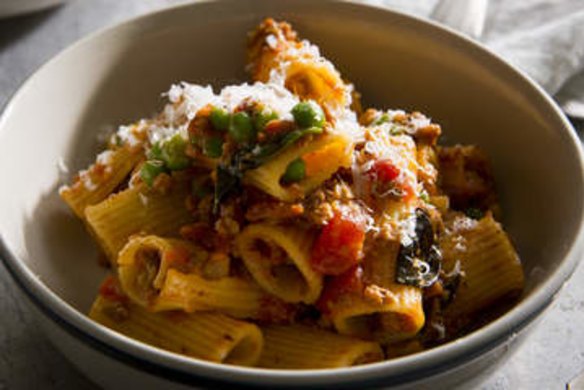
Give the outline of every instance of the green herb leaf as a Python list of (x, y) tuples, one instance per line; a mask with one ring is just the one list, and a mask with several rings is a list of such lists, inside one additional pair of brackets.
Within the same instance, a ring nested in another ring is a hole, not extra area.
[(373, 125), (379, 125), (390, 122), (390, 119), (387, 113), (384, 113), (371, 124)]
[(243, 173), (232, 168), (219, 165), (216, 169), (216, 180), (214, 194), (213, 214), (217, 214), (222, 200), (235, 191), (239, 187)]
[(470, 207), (465, 210), (465, 214), (470, 218), (477, 220), (479, 220), (483, 218), (485, 214), (481, 209), (474, 207)]
[(222, 137), (211, 136), (205, 139), (203, 150), (203, 153), (207, 156), (212, 158), (216, 158), (221, 157), (223, 150), (223, 141)]

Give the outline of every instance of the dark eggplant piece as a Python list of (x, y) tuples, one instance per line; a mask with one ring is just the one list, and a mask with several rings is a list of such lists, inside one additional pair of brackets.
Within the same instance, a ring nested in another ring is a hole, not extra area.
[(407, 245), (401, 245), (399, 250), (397, 262), (396, 279), (397, 283), (409, 285), (422, 288), (430, 286), (437, 281), (441, 269), (442, 257), (441, 253), (436, 243), (436, 238), (428, 214), (422, 209), (418, 208), (415, 212), (415, 236), (410, 238), (412, 242)]

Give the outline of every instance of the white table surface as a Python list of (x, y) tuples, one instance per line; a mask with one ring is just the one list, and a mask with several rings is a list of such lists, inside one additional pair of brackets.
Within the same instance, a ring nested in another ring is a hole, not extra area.
[[(22, 17), (0, 20), (0, 107), (4, 106), (22, 82), (43, 63), (74, 41), (94, 30), (151, 10), (186, 1), (179, 0), (76, 0), (52, 10)], [(584, 263), (582, 263), (544, 318), (513, 357), (479, 388), (486, 390), (524, 389), (565, 389), (565, 383), (584, 370)], [(0, 389), (94, 389), (97, 388), (74, 369), (54, 348), (38, 329), (23, 295), (0, 264)], [(584, 130), (581, 122), (579, 130)]]

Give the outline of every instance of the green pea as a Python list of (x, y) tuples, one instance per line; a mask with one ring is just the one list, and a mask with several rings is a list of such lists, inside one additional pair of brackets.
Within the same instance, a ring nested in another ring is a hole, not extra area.
[(207, 157), (217, 158), (221, 156), (223, 151), (223, 139), (220, 137), (210, 137), (205, 139), (204, 145), (203, 152)]
[(305, 162), (301, 158), (297, 158), (297, 159), (290, 162), (281, 178), (282, 183), (285, 184), (295, 183), (300, 181), (304, 178), (306, 173), (305, 170)]
[(168, 169), (173, 170), (179, 170), (187, 168), (190, 164), (190, 161), (188, 157), (185, 153), (187, 143), (178, 133), (169, 139), (164, 142), (161, 147), (161, 158), (165, 163)]
[(214, 107), (211, 112), (210, 119), (211, 123), (216, 130), (227, 131), (229, 127), (231, 116), (225, 109)]
[(162, 159), (162, 150), (160, 146), (160, 143), (156, 142), (151, 147), (147, 154), (148, 159), (154, 160), (158, 160)]
[(302, 128), (314, 127), (318, 127), (323, 128), (325, 121), (325, 116), (320, 106), (313, 101), (306, 101), (298, 103), (294, 106), (291, 112), (297, 125)]
[(263, 131), (265, 127), (271, 120), (275, 120), (278, 119), (278, 115), (275, 112), (267, 110), (263, 110), (259, 112), (257, 112), (254, 116), (254, 128), (258, 131)]
[(240, 143), (244, 143), (249, 142), (253, 140), (255, 134), (251, 118), (246, 112), (242, 111), (236, 113), (232, 115), (229, 127), (229, 133), (236, 142)]
[(147, 160), (142, 166), (140, 172), (140, 176), (143, 181), (150, 187), (152, 186), (156, 177), (160, 174), (166, 171), (163, 161), (157, 160)]

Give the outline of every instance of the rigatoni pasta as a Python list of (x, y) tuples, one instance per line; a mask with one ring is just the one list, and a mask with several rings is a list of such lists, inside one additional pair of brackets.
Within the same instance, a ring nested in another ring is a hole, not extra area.
[(331, 62), (319, 55), (319, 48), (307, 42), (298, 40), (296, 34), (287, 23), (279, 23), (271, 19), (267, 19), (249, 36), (248, 51), (248, 62), (253, 80), (262, 82), (279, 84), (284, 86), (296, 95), (305, 100), (313, 100), (322, 105), (329, 112), (333, 113), (347, 107), (351, 104), (351, 98), (352, 86), (343, 81), (340, 74)]
[(377, 341), (386, 344), (413, 338), (423, 328), (425, 321), (425, 315), (423, 309), (422, 289), (418, 287), (396, 282), (396, 269), (400, 246), (399, 242), (381, 240), (370, 251), (363, 261), (363, 277), (365, 281), (362, 289), (351, 294), (335, 294), (333, 302), (326, 302), (330, 311), (330, 316), (336, 329), (339, 333)]
[(99, 203), (108, 197), (121, 182), (127, 177), (137, 164), (143, 157), (141, 149), (134, 146), (127, 145), (111, 150), (106, 150), (100, 154), (93, 165), (86, 170), (79, 173), (71, 186), (63, 188), (61, 195), (78, 217), (85, 218), (85, 211), (86, 207)]
[(256, 325), (241, 321), (235, 320), (225, 315), (214, 313), (202, 313), (189, 314), (177, 312), (152, 313), (141, 307), (130, 302), (111, 295), (104, 295), (100, 294), (93, 304), (89, 316), (96, 321), (116, 331), (152, 345), (160, 347), (170, 351), (202, 359), (223, 363), (248, 366), (256, 364), (263, 348), (263, 334)]
[(447, 273), (464, 272), (464, 276), (461, 280), (451, 303), (444, 311), (446, 321), (458, 327), (469, 323), (477, 312), (485, 310), (504, 299), (514, 299), (521, 293), (524, 283), (524, 276), (521, 263), (508, 237), (499, 223), (495, 221), (490, 213), (481, 219), (477, 221), (455, 212), (451, 212), (447, 217), (445, 223), (445, 233), (441, 238), (441, 246), (443, 253), (443, 267)]
[(126, 294), (136, 303), (144, 307), (157, 306), (160, 294), (164, 287), (170, 270), (179, 268), (185, 272), (191, 272), (201, 267), (208, 256), (207, 252), (197, 247), (192, 243), (185, 240), (167, 238), (152, 236), (138, 236), (130, 237), (129, 241), (119, 252), (117, 260), (117, 273), (121, 284)]
[[(319, 186), (341, 168), (347, 168), (351, 165), (352, 149), (353, 145), (349, 138), (344, 135), (322, 135), (308, 143), (300, 143), (285, 151), (256, 169), (246, 172), (244, 182), (255, 187), (276, 198), (283, 201), (292, 201), (302, 198)], [(286, 172), (288, 168), (295, 161), (301, 161), (304, 166), (305, 173), (304, 177), (296, 182), (294, 186), (288, 185), (280, 179)]]
[(157, 300), (152, 309), (158, 311), (173, 309), (181, 309), (186, 312), (207, 311), (215, 311), (227, 314), (235, 318), (258, 319), (262, 317), (263, 306), (270, 302), (274, 304), (275, 298), (271, 297), (255, 283), (248, 279), (239, 277), (225, 277), (214, 280), (209, 280), (195, 273), (188, 274), (170, 268)]
[(318, 298), (322, 288), (322, 275), (313, 269), (310, 262), (310, 249), (312, 242), (312, 234), (309, 230), (270, 224), (250, 224), (238, 237), (236, 243), (238, 252), (247, 268), (262, 288), (287, 302), (295, 302), (314, 303)]
[(383, 354), (378, 343), (368, 342), (339, 335), (312, 327), (297, 325), (273, 325), (262, 328), (265, 340), (265, 345), (257, 366), (268, 368), (291, 369), (332, 368), (345, 367), (374, 362), (382, 360)]
[(83, 221), (110, 261), (112, 276), (105, 280), (89, 314), (94, 320), (118, 332), (169, 351), (221, 363), (282, 369), (309, 369), (347, 367), (415, 353), (454, 340), (489, 319), (522, 294), (524, 279), (522, 265), (509, 237), (498, 220), (501, 212), (488, 159), (478, 147), (470, 145), (438, 146), (441, 127), (419, 112), (370, 108), (363, 112), (356, 92), (315, 45), (300, 39), (288, 23), (266, 19), (249, 36), (246, 60), (252, 83), (227, 86), (216, 92), (211, 87), (183, 83), (170, 87), (167, 104), (158, 116), (120, 127), (96, 162), (60, 190), (62, 198)]
[(156, 234), (164, 236), (178, 236), (179, 228), (193, 219), (185, 205), (185, 198), (188, 192), (184, 185), (180, 184), (173, 187), (169, 192), (162, 194), (152, 191), (141, 185), (121, 191), (110, 196), (101, 202), (85, 209), (85, 216), (86, 224), (114, 265), (119, 252), (128, 241), (131, 236), (139, 233), (146, 234)]

